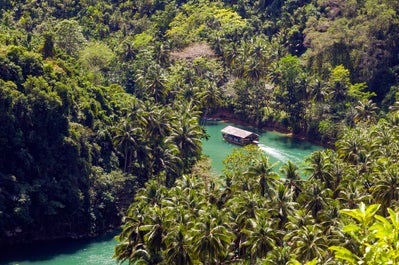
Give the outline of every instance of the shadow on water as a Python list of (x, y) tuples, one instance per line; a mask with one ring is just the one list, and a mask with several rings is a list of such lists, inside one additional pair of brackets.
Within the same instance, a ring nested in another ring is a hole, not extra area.
[[(280, 146), (283, 146), (288, 149), (293, 148), (305, 150), (311, 150), (313, 149), (315, 145), (307, 141), (293, 137), (291, 137), (286, 135), (275, 133), (274, 132), (273, 140), (278, 143), (279, 143)], [(267, 134), (269, 132), (263, 132), (263, 134)]]
[(93, 239), (70, 239), (56, 240), (49, 242), (45, 242), (30, 244), (20, 245), (16, 247), (3, 248), (0, 253), (0, 265), (9, 265), (31, 263), (37, 264), (49, 262), (57, 257), (62, 255), (71, 256), (85, 249), (94, 244), (109, 244), (118, 233), (120, 233), (120, 230), (115, 230)]

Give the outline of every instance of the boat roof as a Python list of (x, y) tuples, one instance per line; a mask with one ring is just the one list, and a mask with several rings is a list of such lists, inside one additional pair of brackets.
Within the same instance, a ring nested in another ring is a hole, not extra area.
[(221, 130), (222, 134), (223, 133), (239, 137), (241, 138), (245, 138), (252, 135), (258, 135), (254, 133), (249, 131), (245, 130), (232, 126), (228, 126)]

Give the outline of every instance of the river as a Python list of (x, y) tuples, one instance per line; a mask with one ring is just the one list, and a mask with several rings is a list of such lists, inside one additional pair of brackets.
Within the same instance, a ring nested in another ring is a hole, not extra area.
[(300, 167), (306, 157), (315, 151), (323, 149), (322, 147), (313, 144), (307, 141), (291, 137), (287, 135), (271, 131), (260, 131), (253, 128), (235, 125), (230, 123), (218, 122), (207, 122), (206, 126), (206, 131), (210, 136), (209, 140), (203, 140), (203, 153), (210, 156), (212, 163), (212, 169), (214, 174), (221, 174), (223, 167), (223, 161), (226, 155), (230, 153), (234, 148), (238, 148), (237, 146), (226, 142), (224, 140), (221, 136), (221, 131), (226, 125), (231, 125), (255, 132), (259, 135), (259, 148), (263, 150), (269, 157), (271, 163), (279, 162), (275, 168), (276, 172), (282, 165), (290, 160), (295, 163)]
[[(0, 265), (93, 265), (114, 265), (117, 263), (112, 258), (114, 247), (117, 244), (113, 238), (116, 234), (116, 231), (91, 240), (81, 240), (75, 241), (67, 240), (23, 246), (19, 246), (15, 249), (5, 251), (3, 248), (0, 252)], [(259, 147), (269, 155), (271, 162), (280, 161), (276, 170), (284, 163), (290, 160), (300, 165), (306, 156), (310, 154), (314, 151), (322, 149), (321, 147), (314, 145), (309, 142), (287, 136), (279, 133), (266, 131), (258, 131), (252, 128), (244, 127), (240, 127), (249, 130), (254, 131), (260, 135), (259, 143)], [(220, 131), (227, 125), (235, 125), (222, 122), (208, 122), (205, 127), (210, 139), (203, 141), (203, 153), (211, 157), (212, 163), (213, 174), (220, 175), (223, 167), (222, 162), (226, 155), (232, 151), (236, 146), (226, 142), (222, 139)]]

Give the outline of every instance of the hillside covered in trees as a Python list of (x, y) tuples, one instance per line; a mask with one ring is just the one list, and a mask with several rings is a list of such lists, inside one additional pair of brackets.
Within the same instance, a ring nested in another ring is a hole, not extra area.
[[(34, 241), (91, 236), (120, 225), (125, 216), (115, 258), (157, 264), (258, 264), (284, 264), (289, 261), (349, 264), (362, 260), (375, 264), (397, 262), (399, 178), (398, 160), (399, 82), (399, 2), (391, 0), (359, 0), (185, 1), (176, 0), (100, 1), (81, 0), (21, 1), (3, 0), (0, 6), (0, 245), (5, 246)], [(267, 157), (250, 148), (239, 151), (227, 159), (222, 184), (206, 173), (199, 173), (192, 168), (201, 160), (201, 141), (206, 135), (199, 120), (222, 111), (256, 126), (283, 129), (333, 148), (315, 153), (306, 162), (307, 180), (299, 180), (297, 172), (299, 165), (288, 163), (282, 167), (283, 180), (274, 175)]]

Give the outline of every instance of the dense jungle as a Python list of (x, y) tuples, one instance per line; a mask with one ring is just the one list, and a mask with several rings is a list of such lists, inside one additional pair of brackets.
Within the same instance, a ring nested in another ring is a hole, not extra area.
[[(246, 0), (168, 0), (106, 1), (76, 0), (24, 1), (0, 0), (0, 246), (18, 248), (20, 244), (67, 238), (91, 237), (122, 226), (114, 256), (117, 261), (140, 264), (398, 264), (399, 258), (399, 2), (395, 0)], [(289, 161), (276, 170), (265, 153), (253, 146), (237, 149), (226, 158), (222, 177), (210, 174), (208, 158), (202, 155), (201, 140), (207, 137), (201, 122), (209, 117), (230, 117), (256, 127), (279, 130), (323, 145), (327, 149), (312, 153), (301, 166)], [(305, 179), (299, 176), (299, 169), (306, 171)]]

